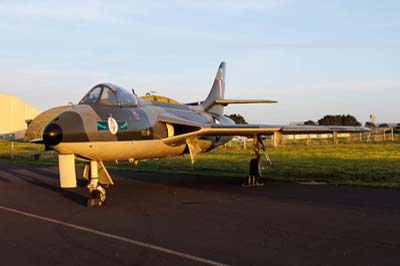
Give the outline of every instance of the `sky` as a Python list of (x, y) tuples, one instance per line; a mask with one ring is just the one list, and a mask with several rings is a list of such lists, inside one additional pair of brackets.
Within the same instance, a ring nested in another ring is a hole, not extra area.
[(182, 102), (191, 102), (203, 100), (209, 92), (219, 64), (224, 60), (227, 64), (225, 98), (279, 100), (277, 104), (233, 105), (226, 108), (226, 114), (239, 113), (250, 123), (285, 124), (294, 121), (318, 120), (327, 114), (352, 114), (361, 122), (369, 121), (369, 114), (376, 114), (378, 122), (400, 122), (400, 114), (396, 107), (400, 97), (400, 1), (383, 0), (379, 1), (349, 0), (314, 1), (310, 0), (212, 0), (126, 1), (45, 1), (0, 1), (0, 92), (16, 96), (42, 111), (71, 102), (77, 103), (90, 88), (101, 82), (110, 82), (128, 89), (134, 88), (137, 94), (142, 95), (151, 90)]

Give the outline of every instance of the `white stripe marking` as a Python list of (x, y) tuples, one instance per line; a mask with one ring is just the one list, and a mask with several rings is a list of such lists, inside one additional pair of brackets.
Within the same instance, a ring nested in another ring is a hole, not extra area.
[(61, 225), (70, 228), (86, 232), (120, 241), (131, 244), (141, 247), (146, 248), (168, 254), (209, 265), (228, 266), (227, 264), (222, 263), (215, 261), (199, 257), (166, 248), (158, 246), (135, 240), (103, 232), (93, 229), (86, 227), (81, 226), (68, 223), (58, 220), (41, 216), (26, 212), (11, 208), (8, 208), (0, 205), (0, 209), (6, 211), (44, 221), (55, 224)]

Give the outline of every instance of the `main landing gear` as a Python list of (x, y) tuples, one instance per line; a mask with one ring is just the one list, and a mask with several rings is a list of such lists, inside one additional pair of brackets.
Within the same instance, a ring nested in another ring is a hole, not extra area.
[(267, 162), (271, 165), (272, 165), (272, 163), (262, 140), (259, 136), (260, 135), (255, 134), (253, 138), (254, 141), (253, 146), (255, 154), (255, 158), (254, 158), (250, 160), (249, 169), (249, 174), (245, 180), (245, 181), (242, 186), (244, 187), (248, 187), (263, 186), (264, 184), (261, 178), (262, 176), (262, 170), (260, 154), (260, 147), (263, 152), (266, 158)]

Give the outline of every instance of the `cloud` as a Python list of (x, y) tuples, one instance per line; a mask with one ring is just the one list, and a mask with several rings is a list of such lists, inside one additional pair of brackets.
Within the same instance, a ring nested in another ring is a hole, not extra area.
[(0, 86), (2, 93), (13, 95), (27, 102), (41, 110), (45, 110), (51, 107), (67, 104), (69, 102), (76, 102), (82, 97), (84, 93), (97, 83), (104, 82), (111, 80), (111, 74), (87, 70), (71, 70), (63, 69), (49, 65), (40, 65), (32, 69), (6, 70), (2, 70), (3, 75), (0, 80)]
[(241, 13), (251, 11), (263, 12), (286, 5), (287, 0), (249, 0), (245, 1), (237, 0), (223, 0), (215, 1), (211, 0), (195, 1), (172, 0), (167, 2), (158, 0), (152, 1), (142, 1), (138, 0), (134, 1), (109, 2), (105, 1), (93, 1), (89, 0), (83, 1), (72, 0), (68, 1), (38, 1), (33, 0), (24, 2), (12, 1), (0, 1), (0, 14), (3, 16), (29, 18), (54, 19), (63, 20), (98, 21), (102, 22), (119, 21), (129, 19), (136, 15), (154, 16), (158, 12), (163, 13), (167, 10), (171, 10), (171, 12), (175, 12), (179, 9), (187, 9), (193, 11), (199, 11), (217, 13)]
[(304, 48), (328, 48), (339, 47), (343, 47), (343, 45), (336, 41), (330, 40), (310, 40), (306, 41), (301, 41), (279, 42), (274, 42), (255, 44), (256, 48), (266, 49), (273, 48), (301, 49)]
[(54, 1), (30, 1), (24, 2), (6, 1), (4, 2), (0, 2), (0, 13), (2, 16), (34, 19), (36, 18), (43, 19), (70, 20), (106, 22), (110, 20), (111, 17), (107, 15), (106, 10), (104, 7), (96, 2), (90, 1), (72, 2)]
[(383, 28), (399, 28), (400, 26), (400, 21), (398, 20), (383, 20), (385, 21), (380, 21), (374, 22), (370, 24), (372, 27)]
[(325, 83), (307, 86), (300, 86), (290, 90), (293, 91), (301, 91), (314, 92), (318, 91), (319, 92), (323, 91), (327, 92), (350, 91), (366, 90), (379, 89), (396, 89), (400, 88), (400, 80), (379, 80), (375, 81), (349, 82)]
[(249, 0), (245, 1), (241, 0), (222, 0), (216, 1), (212, 0), (192, 1), (185, 1), (176, 1), (175, 4), (182, 7), (195, 10), (216, 13), (242, 13), (251, 11), (252, 12), (264, 12), (269, 11), (273, 9), (282, 7), (286, 5), (288, 1), (282, 0)]
[(358, 41), (344, 40), (337, 39), (339, 40), (301, 40), (287, 41), (267, 42), (253, 43), (249, 45), (253, 49), (311, 49), (325, 48), (326, 49), (358, 49), (362, 48), (369, 49), (400, 48), (400, 41), (396, 39), (394, 40), (363, 41)]

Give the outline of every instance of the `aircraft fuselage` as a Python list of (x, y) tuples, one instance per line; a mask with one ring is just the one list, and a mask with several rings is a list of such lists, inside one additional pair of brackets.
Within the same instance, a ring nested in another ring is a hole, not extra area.
[[(218, 123), (230, 125), (235, 123), (225, 116), (219, 116), (204, 112), (193, 111), (190, 106), (157, 102), (151, 102), (151, 104), (139, 106), (123, 106), (119, 107), (95, 104), (81, 104), (74, 106), (57, 116), (45, 129), (44, 136), (46, 143), (61, 154), (75, 154), (79, 157), (86, 159), (101, 161), (124, 160), (139, 160), (181, 155), (188, 152), (185, 142), (177, 145), (167, 145), (161, 139), (185, 133), (189, 130), (193, 130), (194, 125), (214, 124)], [(231, 137), (207, 136), (198, 141), (202, 152), (208, 151), (228, 141)], [(161, 115), (165, 116), (168, 114), (183, 121), (191, 121), (192, 125), (172, 125), (160, 119)]]

